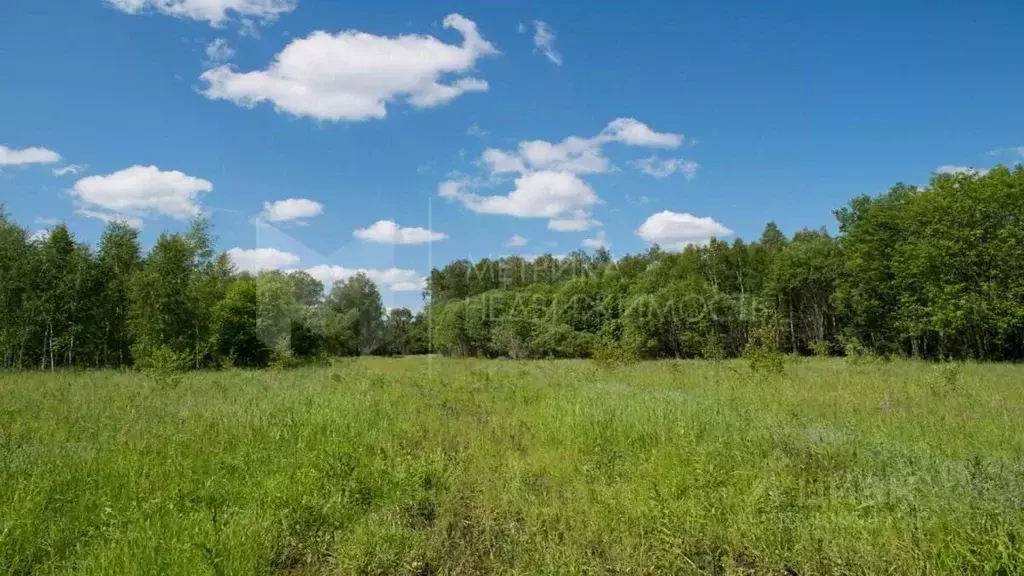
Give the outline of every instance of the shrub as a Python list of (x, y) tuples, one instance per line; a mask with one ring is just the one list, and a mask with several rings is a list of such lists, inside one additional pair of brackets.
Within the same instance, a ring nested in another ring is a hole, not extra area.
[(757, 374), (783, 374), (785, 369), (785, 357), (776, 345), (770, 329), (762, 328), (756, 330), (752, 333), (748, 343), (743, 352), (743, 357), (748, 361), (751, 371)]
[(958, 392), (962, 389), (963, 385), (962, 370), (963, 364), (959, 362), (949, 361), (945, 361), (931, 368), (931, 373), (926, 377), (926, 382), (929, 388), (934, 392), (940, 394), (946, 394)]
[(829, 341), (820, 340), (811, 343), (810, 346), (813, 355), (817, 357), (822, 357), (822, 358), (831, 356), (832, 352), (832, 345)]

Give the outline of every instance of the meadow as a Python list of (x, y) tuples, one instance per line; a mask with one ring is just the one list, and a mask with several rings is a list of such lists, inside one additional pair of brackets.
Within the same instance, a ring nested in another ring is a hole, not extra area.
[(1004, 364), (933, 364), (909, 361), (788, 360), (783, 374), (756, 374), (745, 361), (663, 361), (611, 367), (588, 361), (489, 361), (417, 357), (354, 359), (292, 370), (199, 372), (157, 376), (135, 372), (0, 373), (0, 574), (407, 574), (1019, 574), (1024, 566), (1024, 367)]

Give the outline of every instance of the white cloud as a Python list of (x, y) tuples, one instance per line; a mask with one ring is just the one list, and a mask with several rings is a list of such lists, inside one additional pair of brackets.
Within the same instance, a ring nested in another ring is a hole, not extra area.
[(106, 0), (106, 3), (126, 13), (137, 14), (150, 10), (176, 17), (208, 22), (212, 26), (221, 26), (229, 17), (230, 13), (251, 25), (258, 21), (266, 23), (274, 21), (282, 14), (294, 10), (298, 4), (298, 0)]
[(645, 124), (633, 118), (618, 118), (609, 123), (598, 138), (603, 141), (618, 142), (633, 146), (660, 148), (675, 148), (680, 146), (685, 138), (682, 134), (664, 133), (657, 133)]
[(491, 132), (481, 127), (477, 123), (473, 123), (468, 127), (467, 131), (467, 135), (472, 136), (480, 137), (488, 135)]
[(323, 205), (317, 201), (301, 198), (290, 198), (288, 199), (263, 203), (263, 209), (259, 217), (261, 220), (269, 222), (280, 222), (299, 221), (319, 215), (323, 212)]
[(45, 164), (58, 162), (61, 158), (59, 154), (49, 149), (38, 147), (31, 147), (23, 149), (12, 149), (0, 144), (0, 166), (12, 166), (28, 164)]
[(657, 147), (675, 147), (682, 143), (683, 135), (657, 132), (633, 118), (618, 118), (608, 123), (598, 135), (590, 138), (570, 136), (557, 143), (540, 140), (521, 141), (514, 152), (490, 148), (481, 153), (481, 164), (490, 172), (490, 183), (500, 182), (503, 174), (517, 174), (514, 190), (506, 195), (483, 196), (469, 190), (471, 183), (483, 180), (463, 177), (442, 182), (439, 186), (439, 196), (459, 202), (475, 213), (498, 214), (526, 218), (549, 218), (548, 229), (559, 231), (583, 231), (602, 224), (591, 218), (590, 210), (602, 201), (589, 185), (578, 175), (608, 172), (614, 169), (601, 148), (606, 144), (615, 142), (634, 146)]
[(465, 184), (457, 181), (446, 181), (440, 185), (439, 192), (442, 197), (460, 202), (473, 212), (484, 214), (500, 214), (526, 218), (555, 218), (572, 211), (588, 209), (600, 200), (589, 186), (574, 174), (567, 172), (540, 171), (526, 173), (515, 179), (515, 190), (505, 195), (482, 196), (464, 190)]
[(1006, 153), (1012, 153), (1024, 158), (1024, 146), (1016, 146), (1014, 147), (1009, 147), (999, 148), (992, 150), (987, 153), (990, 155), (998, 155)]
[(610, 162), (600, 151), (600, 142), (596, 140), (571, 136), (556, 144), (541, 140), (526, 141), (519, 144), (519, 155), (534, 169), (542, 169), (566, 171), (577, 173), (602, 173), (610, 170)]
[(599, 140), (571, 136), (558, 143), (553, 143), (541, 140), (524, 141), (519, 144), (517, 152), (508, 152), (492, 148), (486, 149), (480, 158), (493, 174), (514, 173), (521, 173), (533, 170), (543, 170), (564, 171), (576, 173), (602, 173), (610, 170), (610, 162), (601, 152)]
[(105, 223), (116, 222), (122, 222), (136, 229), (142, 229), (143, 225), (142, 219), (136, 216), (130, 216), (122, 214), (97, 211), (84, 208), (76, 209), (76, 214), (84, 217), (98, 219)]
[(316, 31), (287, 45), (264, 70), (237, 72), (231, 65), (223, 65), (204, 72), (200, 78), (208, 84), (203, 92), (207, 98), (229, 100), (240, 106), (251, 107), (269, 101), (280, 112), (327, 121), (358, 121), (383, 118), (387, 115), (387, 104), (400, 99), (418, 108), (432, 107), (446, 103), (465, 93), (488, 90), (486, 81), (466, 75), (444, 84), (444, 76), (469, 74), (481, 57), (499, 54), (497, 49), (480, 35), (474, 22), (458, 14), (450, 14), (443, 22), (444, 27), (454, 29), (463, 35), (462, 45), (447, 44), (432, 36), (420, 35), (382, 36), (351, 30), (332, 34)]
[(523, 160), (513, 153), (508, 153), (497, 149), (489, 148), (484, 151), (481, 158), (484, 163), (493, 174), (497, 174), (521, 172), (525, 172), (526, 168)]
[(299, 262), (299, 257), (291, 253), (271, 248), (242, 249), (237, 247), (227, 250), (227, 254), (235, 266), (240, 270), (254, 273), (265, 270), (281, 270), (296, 266)]
[(690, 244), (702, 245), (706, 243), (713, 237), (727, 236), (733, 234), (731, 230), (709, 217), (697, 217), (687, 213), (677, 213), (666, 210), (652, 215), (637, 229), (636, 234), (643, 239), (652, 243), (657, 243), (666, 249), (681, 249)]
[(562, 232), (576, 232), (585, 231), (603, 224), (599, 221), (592, 219), (586, 211), (578, 210), (566, 217), (553, 219), (548, 222), (548, 228), (553, 231)]
[(414, 270), (394, 268), (382, 269), (350, 268), (328, 265), (320, 265), (304, 270), (309, 274), (324, 283), (329, 291), (334, 282), (347, 279), (359, 273), (365, 274), (379, 286), (387, 287), (392, 291), (418, 291), (425, 288), (425, 278), (421, 276)]
[(218, 38), (206, 45), (205, 52), (208, 66), (217, 66), (223, 64), (231, 59), (235, 55), (235, 51), (228, 44), (226, 40), (222, 38)]
[(352, 234), (357, 238), (366, 241), (385, 244), (423, 244), (446, 239), (449, 235), (418, 227), (403, 227), (390, 220), (380, 220), (369, 227), (355, 230)]
[(698, 163), (680, 158), (660, 158), (653, 156), (646, 158), (640, 159), (630, 162), (632, 166), (644, 173), (659, 178), (664, 178), (678, 172), (683, 174), (687, 180), (694, 178), (700, 166)]
[(79, 214), (104, 219), (122, 219), (141, 224), (140, 218), (152, 215), (163, 215), (180, 219), (195, 217), (200, 214), (199, 195), (213, 191), (213, 184), (206, 180), (190, 176), (179, 171), (164, 171), (155, 166), (141, 166), (137, 165), (111, 174), (85, 177), (75, 183), (70, 193), (80, 204)]
[(35, 223), (36, 223), (48, 226), (55, 226), (62, 222), (59, 219), (50, 217), (38, 217), (35, 219)]
[(426, 287), (426, 280), (421, 280), (406, 282), (399, 282), (389, 286), (390, 290), (394, 292), (423, 291)]
[(521, 141), (516, 151), (507, 151), (491, 148), (484, 151), (481, 160), (493, 174), (520, 173), (536, 170), (564, 171), (578, 174), (607, 172), (612, 169), (610, 161), (602, 152), (603, 145), (610, 143), (620, 143), (633, 146), (661, 148), (672, 148), (680, 146), (684, 137), (680, 134), (658, 133), (643, 123), (631, 118), (619, 118), (612, 121), (595, 137), (570, 136), (557, 143), (540, 140)]
[(951, 165), (943, 165), (938, 167), (935, 172), (939, 174), (948, 174), (952, 175), (959, 174), (972, 174), (983, 175), (987, 173), (988, 169), (977, 169), (972, 167)]
[(555, 47), (554, 43), (556, 36), (554, 32), (547, 23), (539, 20), (533, 21), (535, 32), (533, 39), (536, 49), (539, 51), (553, 63), (559, 66), (562, 66), (562, 57)]
[(56, 176), (64, 176), (68, 174), (76, 175), (85, 170), (88, 167), (85, 165), (75, 164), (71, 164), (58, 168), (53, 168), (52, 173)]
[(583, 240), (582, 245), (587, 248), (596, 249), (603, 247), (606, 249), (611, 249), (611, 243), (606, 240), (606, 235), (604, 230), (600, 230), (594, 238), (587, 238)]
[(504, 244), (504, 246), (509, 247), (520, 247), (525, 245), (528, 243), (528, 239), (524, 237), (517, 234), (513, 234)]
[(44, 229), (40, 229), (31, 234), (27, 239), (30, 243), (40, 242), (44, 242), (49, 239), (51, 233), (50, 230)]

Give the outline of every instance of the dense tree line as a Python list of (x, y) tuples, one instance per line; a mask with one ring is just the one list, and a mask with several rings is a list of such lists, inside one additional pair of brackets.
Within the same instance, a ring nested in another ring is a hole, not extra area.
[(752, 344), (795, 353), (839, 354), (857, 351), (935, 358), (1021, 359), (1024, 355), (1024, 170), (997, 167), (989, 172), (935, 176), (925, 189), (900, 184), (878, 197), (858, 197), (836, 212), (839, 234), (805, 229), (788, 238), (771, 222), (755, 242), (717, 240), (671, 253), (657, 248), (615, 260), (602, 248), (591, 254), (579, 250), (561, 259), (546, 255), (529, 262), (520, 257), (453, 262), (430, 273), (421, 314), (403, 308), (384, 311), (378, 289), (368, 277), (359, 274), (329, 287), (303, 272), (239, 273), (225, 254), (215, 252), (208, 223), (197, 220), (186, 234), (163, 234), (144, 255), (136, 231), (122, 222), (109, 224), (95, 249), (77, 241), (63, 224), (43, 236), (31, 236), (0, 212), (0, 355), (6, 368), (173, 366), (177, 368), (256, 367), (335, 355), (437, 353), (450, 355), (524, 358), (623, 355), (640, 358), (718, 358), (742, 355)]
[(756, 242), (710, 240), (707, 244), (669, 253), (654, 246), (648, 252), (615, 260), (603, 249), (592, 255), (579, 251), (559, 260), (546, 255), (531, 262), (515, 257), (475, 262), (460, 260), (432, 272), (428, 282), (434, 346), (442, 354), (521, 357), (584, 357), (611, 351), (642, 358), (739, 356), (750, 344), (798, 353), (837, 354), (856, 351), (934, 358), (1020, 359), (1024, 353), (1024, 169), (997, 167), (988, 173), (937, 174), (925, 189), (899, 184), (880, 197), (858, 197), (837, 212), (839, 236), (808, 229), (787, 238), (771, 223)]
[(195, 221), (187, 234), (162, 234), (148, 254), (143, 255), (137, 231), (123, 223), (109, 223), (96, 250), (76, 241), (65, 225), (57, 225), (47, 235), (32, 237), (0, 212), (0, 351), (3, 368), (105, 367), (109, 368), (158, 366), (182, 369), (227, 366), (258, 367), (329, 355), (425, 353), (427, 333), (424, 317), (401, 308), (385, 312), (377, 288), (366, 276), (358, 275), (336, 283), (325, 297), (323, 283), (303, 272), (237, 273), (226, 254), (215, 254), (208, 224)]

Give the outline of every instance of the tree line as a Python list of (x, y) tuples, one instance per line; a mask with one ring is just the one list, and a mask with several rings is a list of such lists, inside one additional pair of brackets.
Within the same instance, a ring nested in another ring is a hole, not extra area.
[(95, 249), (76, 240), (64, 224), (44, 236), (31, 236), (0, 211), (0, 351), (4, 368), (24, 368), (170, 366), (177, 368), (256, 367), (334, 356), (438, 352), (446, 355), (524, 358), (581, 358), (611, 354), (639, 358), (720, 358), (740, 356), (753, 345), (798, 354), (872, 353), (930, 358), (1021, 359), (1024, 347), (1024, 168), (996, 167), (987, 173), (936, 174), (925, 188), (899, 184), (878, 197), (860, 196), (836, 212), (838, 234), (806, 229), (787, 237), (771, 222), (755, 242), (718, 240), (672, 252), (653, 246), (644, 253), (613, 259), (607, 250), (576, 251), (563, 258), (458, 260), (429, 273), (422, 313), (401, 308), (384, 311), (377, 286), (363, 274), (350, 277), (328, 287), (304, 272), (238, 272), (225, 253), (217, 254), (208, 222), (197, 220), (186, 233), (163, 234), (145, 255), (136, 230), (123, 223), (109, 223)]
[(654, 246), (648, 252), (613, 260), (605, 249), (589, 254), (579, 250), (560, 260), (547, 255), (531, 262), (518, 257), (472, 262), (461, 260), (431, 272), (429, 283), (434, 347), (441, 353), (460, 356), (577, 357), (611, 353), (641, 358), (717, 358), (739, 356), (750, 346), (766, 346), (785, 352), (804, 354), (868, 353), (933, 358), (1015, 360), (1024, 357), (1024, 168), (995, 167), (988, 173), (936, 174), (925, 189), (900, 183), (878, 197), (860, 196), (836, 212), (838, 234), (806, 229), (788, 238), (771, 222), (756, 242), (717, 240), (671, 253)]
[(231, 366), (258, 367), (334, 355), (425, 353), (428, 336), (423, 316), (402, 307), (385, 312), (376, 285), (361, 273), (334, 284), (326, 295), (322, 283), (305, 272), (238, 273), (225, 253), (216, 254), (208, 222), (196, 220), (186, 234), (162, 234), (148, 254), (143, 255), (137, 231), (124, 223), (109, 222), (95, 250), (75, 239), (65, 224), (58, 225), (45, 236), (31, 236), (0, 212), (0, 352), (4, 368), (54, 369), (65, 367), (109, 368), (152, 367), (179, 369)]

